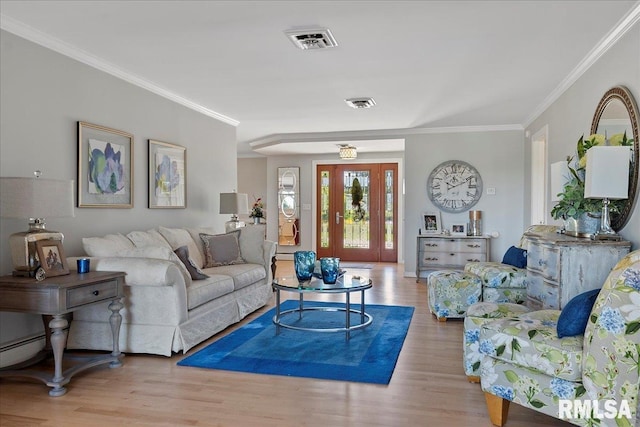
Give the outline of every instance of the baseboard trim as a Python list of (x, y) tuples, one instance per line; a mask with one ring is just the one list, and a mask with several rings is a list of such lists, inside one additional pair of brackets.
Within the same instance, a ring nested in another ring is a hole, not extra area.
[(27, 360), (37, 354), (40, 350), (44, 349), (46, 341), (44, 334), (37, 334), (7, 343), (0, 347), (0, 368), (4, 368)]

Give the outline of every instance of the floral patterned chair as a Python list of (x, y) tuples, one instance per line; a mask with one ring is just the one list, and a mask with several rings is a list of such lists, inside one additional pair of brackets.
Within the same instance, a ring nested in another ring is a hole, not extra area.
[[(557, 338), (557, 322), (561, 312), (556, 310), (542, 310), (484, 323), (480, 331), (478, 346), (483, 355), (480, 368), (482, 390), (484, 391), (491, 422), (500, 427), (506, 422), (509, 403), (514, 402), (557, 418), (562, 418), (576, 425), (634, 426), (637, 411), (640, 376), (640, 250), (636, 250), (622, 259), (610, 273), (597, 297), (588, 318), (584, 335)], [(574, 410), (567, 415), (567, 401), (580, 400), (583, 407), (599, 405), (599, 410), (581, 412)], [(616, 418), (610, 418), (615, 412), (602, 413), (607, 404), (613, 404), (612, 411), (619, 411)], [(582, 418), (575, 418), (576, 413)]]
[[(500, 262), (470, 262), (465, 265), (464, 270), (469, 273), (477, 275), (482, 281), (482, 301), (486, 302), (511, 303), (521, 304), (525, 302), (527, 298), (525, 279), (526, 279), (526, 268), (521, 268)], [(558, 228), (553, 225), (531, 225), (524, 232), (555, 232)], [(523, 233), (517, 248), (527, 250), (527, 241)]]
[[(527, 298), (526, 285), (526, 268), (518, 268), (511, 265), (495, 262), (472, 262), (465, 265), (465, 271), (478, 276), (482, 284), (482, 302), (473, 305), (468, 308), (464, 322), (463, 349), (464, 356), (463, 361), (465, 373), (470, 382), (480, 382), (479, 372), (482, 355), (479, 350), (479, 337), (481, 325), (497, 319), (514, 317), (529, 311), (527, 307), (521, 304), (525, 303)], [(553, 225), (531, 225), (524, 232), (555, 232), (558, 228)], [(518, 245), (519, 248), (526, 249), (528, 244), (524, 233)]]
[(429, 308), (439, 321), (445, 321), (449, 318), (464, 318), (468, 307), (480, 301), (481, 293), (481, 281), (477, 276), (460, 271), (450, 270), (433, 271), (427, 278)]

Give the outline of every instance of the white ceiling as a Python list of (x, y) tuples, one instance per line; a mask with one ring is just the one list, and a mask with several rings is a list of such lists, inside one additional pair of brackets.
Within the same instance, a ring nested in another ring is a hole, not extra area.
[[(253, 155), (252, 147), (263, 154), (338, 152), (338, 144), (353, 140), (360, 151), (391, 151), (402, 148), (401, 132), (426, 132), (452, 129), (522, 128), (571, 83), (619, 34), (640, 20), (639, 1), (159, 1), (0, 1), (1, 27), (224, 121), (237, 125), (239, 156)], [(338, 48), (312, 51), (297, 50), (283, 31), (307, 27), (329, 28), (338, 42)], [(372, 108), (355, 110), (345, 105), (344, 98), (373, 97), (378, 104)]]

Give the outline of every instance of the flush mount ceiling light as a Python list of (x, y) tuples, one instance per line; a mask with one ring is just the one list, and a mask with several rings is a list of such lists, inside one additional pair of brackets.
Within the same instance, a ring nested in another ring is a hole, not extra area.
[(375, 102), (372, 98), (368, 98), (364, 97), (366, 98), (353, 98), (345, 99), (345, 101), (350, 107), (358, 109), (363, 108), (369, 108), (377, 104)]
[(340, 159), (345, 160), (352, 160), (356, 158), (357, 154), (356, 147), (346, 144), (341, 144), (340, 146), (339, 155)]
[(335, 39), (329, 29), (319, 28), (314, 29), (296, 30), (288, 30), (284, 32), (290, 40), (299, 48), (305, 50), (330, 48), (335, 47), (338, 45)]

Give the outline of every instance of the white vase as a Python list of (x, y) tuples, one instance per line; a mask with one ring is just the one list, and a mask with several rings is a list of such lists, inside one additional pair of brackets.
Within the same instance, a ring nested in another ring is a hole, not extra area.
[(260, 217), (253, 217), (253, 220), (254, 224), (260, 224), (261, 222)]

